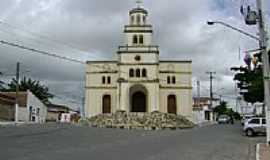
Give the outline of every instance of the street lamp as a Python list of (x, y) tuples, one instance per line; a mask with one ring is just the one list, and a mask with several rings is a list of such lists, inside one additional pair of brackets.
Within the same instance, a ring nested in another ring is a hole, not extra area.
[(224, 22), (220, 21), (207, 21), (207, 24), (210, 25), (219, 24), (232, 29), (241, 33), (242, 34), (246, 35), (247, 36), (260, 42), (261, 41), (259, 37), (255, 36), (244, 31), (228, 24)]
[[(270, 80), (269, 72), (270, 68), (269, 63), (269, 58), (268, 41), (267, 43), (268, 39), (267, 33), (265, 29), (264, 14), (263, 8), (263, 4), (262, 0), (256, 0), (257, 6), (257, 10), (258, 17), (257, 15), (258, 22), (256, 23), (258, 26), (259, 33), (259, 37), (252, 35), (240, 29), (234, 27), (230, 25), (220, 21), (210, 21), (206, 23), (209, 25), (214, 25), (215, 23), (220, 24), (227, 27), (237, 31), (251, 38), (256, 39), (259, 43), (260, 49), (262, 53), (263, 61), (263, 66), (264, 86), (264, 96), (265, 106), (267, 109), (266, 115), (267, 123), (267, 144), (270, 145), (270, 97), (270, 84), (269, 80)], [(249, 23), (245, 22), (248, 24), (252, 24), (254, 23)]]

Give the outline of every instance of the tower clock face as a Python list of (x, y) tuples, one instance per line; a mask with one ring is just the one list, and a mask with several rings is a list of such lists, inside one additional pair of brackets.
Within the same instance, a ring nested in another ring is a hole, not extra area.
[(138, 55), (136, 55), (135, 58), (136, 61), (140, 61), (141, 59), (142, 58)]

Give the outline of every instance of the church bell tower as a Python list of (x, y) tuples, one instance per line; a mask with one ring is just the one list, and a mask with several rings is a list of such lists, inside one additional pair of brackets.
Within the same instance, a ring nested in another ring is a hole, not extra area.
[[(141, 6), (142, 1), (137, 1), (137, 7), (134, 8), (129, 11), (129, 24), (124, 26), (125, 42), (124, 46), (119, 46), (118, 55), (119, 53), (119, 59), (120, 63), (128, 63), (133, 60), (136, 60), (133, 62), (139, 62), (139, 61), (133, 58), (134, 56), (141, 57), (141, 59), (140, 63), (158, 63), (158, 59), (159, 51), (158, 46), (154, 46), (152, 40), (153, 32), (153, 28), (151, 24), (149, 24), (148, 19), (148, 11)], [(130, 55), (127, 57), (126, 53)], [(143, 55), (146, 54), (148, 55)]]

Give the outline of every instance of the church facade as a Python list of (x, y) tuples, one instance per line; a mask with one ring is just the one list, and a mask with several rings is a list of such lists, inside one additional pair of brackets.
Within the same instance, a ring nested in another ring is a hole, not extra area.
[(159, 57), (159, 47), (152, 43), (153, 28), (148, 22), (148, 11), (139, 6), (129, 11), (129, 24), (124, 26), (125, 44), (118, 47), (117, 60), (103, 61), (88, 61), (86, 69), (85, 117), (89, 117), (99, 114), (114, 113), (117, 111), (136, 112), (149, 112), (158, 111), (162, 112), (182, 115), (192, 120), (192, 61), (186, 60), (161, 60)]

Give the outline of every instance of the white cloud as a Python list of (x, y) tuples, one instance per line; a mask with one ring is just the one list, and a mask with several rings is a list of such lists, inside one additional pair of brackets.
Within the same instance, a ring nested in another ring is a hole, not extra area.
[[(117, 46), (123, 42), (123, 26), (128, 20), (128, 12), (130, 8), (134, 7), (134, 1), (119, 0), (115, 1), (101, 0), (41, 0), (24, 0), (18, 1), (13, 0), (9, 1), (0, 1), (0, 13), (1, 19), (16, 26), (45, 36), (55, 40), (70, 44), (75, 48), (79, 48), (85, 52), (79, 51), (66, 46), (60, 45), (40, 37), (34, 37), (28, 34), (0, 24), (0, 34), (1, 38), (10, 40), (47, 51), (54, 52), (62, 55), (84, 60), (91, 59), (110, 59), (115, 57)], [(230, 71), (230, 67), (240, 64), (243, 61), (238, 59), (239, 47), (243, 50), (256, 48), (256, 42), (231, 30), (218, 25), (214, 26), (206, 26), (206, 20), (220, 20), (256, 34), (256, 27), (246, 27), (239, 12), (240, 2), (231, 0), (229, 1), (219, 0), (220, 4), (215, 0), (192, 0), (186, 1), (172, 0), (168, 1), (160, 0), (146, 1), (145, 6), (149, 11), (150, 15), (150, 19), (154, 26), (154, 42), (161, 47), (161, 57), (168, 59), (174, 57), (181, 59), (192, 59), (193, 63), (194, 77), (201, 80), (203, 83), (208, 84), (208, 78), (205, 72), (211, 70), (215, 71), (220, 75), (219, 88), (223, 86), (228, 88), (224, 94), (233, 94), (233, 84), (231, 80), (233, 75)], [(83, 80), (84, 70), (84, 66), (74, 64), (51, 58), (48, 58), (14, 48), (4, 46), (0, 46), (0, 69), (11, 70), (10, 66), (19, 61), (31, 68), (32, 76), (52, 84), (56, 81), (68, 80), (73, 81), (75, 86)], [(65, 89), (64, 85), (59, 84), (54, 86), (60, 94)], [(83, 89), (79, 87), (71, 87), (70, 91), (78, 93)]]

